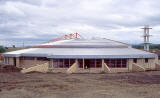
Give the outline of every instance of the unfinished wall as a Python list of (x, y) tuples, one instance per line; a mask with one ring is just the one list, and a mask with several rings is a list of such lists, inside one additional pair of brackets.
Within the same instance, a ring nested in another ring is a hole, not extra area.
[(66, 73), (68, 69), (69, 68), (49, 68), (49, 72), (58, 73)]
[(49, 61), (48, 63), (40, 64), (36, 64), (38, 65), (25, 69), (21, 70), (22, 73), (35, 72), (33, 71), (42, 72), (48, 72), (49, 65)]
[(78, 60), (76, 60), (74, 64), (67, 70), (67, 73), (71, 74), (72, 73), (76, 73), (77, 72), (79, 67), (78, 68), (79, 64), (78, 66)]
[(9, 58), (9, 65), (14, 65), (14, 58), (10, 57)]
[(155, 69), (155, 67), (156, 59), (150, 58), (152, 59), (148, 59), (148, 63), (145, 63), (145, 59), (138, 59), (138, 62), (137, 63), (143, 67), (147, 69)]
[(3, 61), (5, 65), (14, 65), (14, 58), (12, 57), (4, 57), (4, 60)]
[(16, 67), (20, 67), (20, 58), (18, 56), (16, 59)]
[[(144, 58), (142, 59), (137, 59), (137, 63), (135, 63), (146, 69), (150, 69), (154, 70), (155, 68), (155, 64), (157, 61), (157, 59), (155, 58), (150, 58), (148, 59), (148, 63), (146, 63)], [(128, 67), (131, 72), (132, 70), (132, 64), (134, 63), (133, 60), (134, 59), (128, 59)]]
[(139, 65), (135, 63), (133, 63), (132, 66), (132, 71), (135, 72), (140, 72), (145, 71), (145, 68), (140, 65)]
[(128, 68), (110, 68), (111, 72), (111, 73), (124, 72), (128, 72)]
[(160, 71), (160, 64), (158, 63), (156, 63), (156, 70)]
[(47, 61), (38, 60), (34, 59), (36, 60), (20, 60), (20, 67), (23, 68), (27, 68), (31, 67), (41, 64), (49, 63), (48, 64), (51, 62)]
[(128, 59), (127, 64), (128, 62), (128, 70), (131, 71), (132, 71), (132, 69), (133, 59)]

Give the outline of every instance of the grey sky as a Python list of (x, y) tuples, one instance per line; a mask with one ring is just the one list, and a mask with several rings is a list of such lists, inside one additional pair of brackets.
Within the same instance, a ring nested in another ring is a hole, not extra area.
[(49, 40), (55, 37), (55, 36), (62, 35), (66, 33), (79, 32), (82, 36), (89, 37), (103, 37), (125, 42), (130, 43), (142, 43), (143, 39), (140, 36), (144, 33), (140, 28), (146, 25), (150, 25), (153, 29), (150, 33), (154, 36), (150, 39), (152, 43), (160, 43), (160, 11), (159, 0), (0, 0), (0, 40), (9, 40), (13, 39), (15, 40), (22, 39), (26, 39)]

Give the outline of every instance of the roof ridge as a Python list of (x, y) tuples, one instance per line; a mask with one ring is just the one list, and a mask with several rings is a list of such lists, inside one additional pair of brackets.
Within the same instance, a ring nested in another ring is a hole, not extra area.
[(112, 40), (107, 38), (103, 38), (107, 40), (108, 40), (119, 43), (124, 44), (130, 46), (129, 44), (123, 42)]

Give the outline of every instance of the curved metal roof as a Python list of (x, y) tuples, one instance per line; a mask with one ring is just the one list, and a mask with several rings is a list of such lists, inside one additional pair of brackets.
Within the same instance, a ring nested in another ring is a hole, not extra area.
[(3, 56), (10, 57), (19, 57), (23, 56), (38, 57), (57, 58), (96, 58), (153, 58), (157, 57), (157, 55), (153, 53), (148, 52), (132, 48), (127, 44), (115, 41), (108, 39), (72, 39), (68, 40), (62, 40), (54, 42), (42, 44), (38, 45), (37, 48), (32, 48), (21, 50), (5, 53), (4, 52)]
[(144, 51), (132, 48), (29, 48), (31, 49), (27, 49), (11, 52), (10, 52), (3, 54), (3, 56), (12, 57), (28, 56), (33, 57), (39, 57), (56, 58), (153, 58), (157, 57), (157, 55), (153, 53), (151, 53)]
[(35, 46), (35, 47), (40, 48), (120, 48), (120, 47), (124, 48), (129, 47), (129, 46), (130, 45), (119, 42), (107, 39), (71, 39), (67, 40), (69, 39), (64, 40), (66, 39), (54, 42), (46, 43)]

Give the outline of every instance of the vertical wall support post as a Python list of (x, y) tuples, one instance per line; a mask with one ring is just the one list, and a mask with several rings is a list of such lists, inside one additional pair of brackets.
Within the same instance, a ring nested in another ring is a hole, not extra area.
[(96, 69), (96, 59), (94, 59), (94, 64)]
[(64, 62), (64, 58), (63, 60), (63, 69), (65, 65)]
[(36, 65), (37, 59), (37, 57), (34, 57), (34, 62)]
[(5, 65), (6, 63), (6, 57), (3, 57), (3, 61)]
[(83, 69), (85, 69), (85, 62), (83, 57)]
[(129, 59), (127, 60), (128, 64), (128, 67), (129, 71), (132, 71), (133, 59)]
[(51, 57), (50, 62), (49, 68), (53, 68), (53, 59)]
[(69, 61), (69, 68), (71, 66), (70, 62), (70, 58)]
[(78, 59), (75, 59), (75, 63), (79, 64), (78, 63)]
[(104, 59), (102, 59), (102, 69), (104, 72)]
[(16, 57), (16, 67), (20, 67), (20, 58), (18, 57)]

